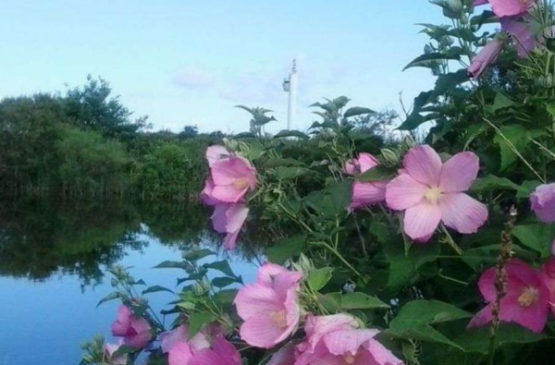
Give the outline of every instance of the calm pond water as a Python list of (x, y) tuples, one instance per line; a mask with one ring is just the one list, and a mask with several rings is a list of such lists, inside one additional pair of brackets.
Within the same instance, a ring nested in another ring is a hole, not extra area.
[[(241, 251), (230, 255), (218, 249), (220, 238), (208, 230), (208, 213), (199, 206), (176, 203), (168, 204), (143, 204), (120, 202), (63, 202), (55, 200), (22, 200), (0, 203), (0, 365), (75, 365), (81, 360), (81, 344), (101, 333), (111, 340), (110, 327), (119, 304), (113, 301), (96, 308), (98, 301), (111, 292), (110, 275), (105, 273), (109, 265), (120, 264), (129, 268), (134, 278), (141, 278), (149, 285), (160, 285), (175, 289), (179, 271), (170, 269), (152, 269), (155, 265), (166, 260), (180, 260), (182, 250), (195, 246), (208, 247), (218, 252), (218, 256), (204, 261), (228, 259), (236, 274), (242, 275), (245, 283), (254, 281), (258, 264), (257, 255), (246, 243)], [(174, 298), (168, 293), (155, 293), (148, 296), (152, 305), (158, 309), (168, 308), (167, 303)]]

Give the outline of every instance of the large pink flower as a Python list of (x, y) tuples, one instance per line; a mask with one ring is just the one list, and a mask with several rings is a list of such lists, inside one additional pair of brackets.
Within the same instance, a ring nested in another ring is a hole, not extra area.
[(161, 347), (163, 352), (168, 354), (168, 359), (169, 365), (188, 365), (191, 359), (201, 350), (208, 348), (210, 345), (207, 338), (202, 332), (197, 334), (192, 338), (189, 337), (189, 332), (187, 326), (181, 325), (174, 330), (162, 335)]
[(298, 297), (299, 283), (302, 278), (302, 273), (285, 270), (277, 270), (276, 265), (266, 264), (260, 270), (258, 282), (244, 287), (240, 289), (235, 299), (238, 314), (244, 321), (240, 331), (241, 338), (250, 345), (262, 348), (272, 348), (290, 336), (297, 329), (300, 319), (300, 307), (298, 303)]
[(206, 153), (206, 158), (208, 161), (210, 167), (211, 167), (217, 162), (227, 159), (231, 156), (230, 152), (226, 149), (226, 147), (219, 145), (215, 145), (207, 148)]
[(248, 216), (249, 208), (243, 204), (217, 204), (211, 217), (214, 229), (220, 233), (225, 233), (224, 246), (227, 250), (233, 250), (236, 246), (237, 239), (242, 227)]
[(538, 187), (530, 196), (531, 204), (532, 209), (536, 215), (538, 219), (545, 223), (550, 223), (555, 222), (555, 184), (546, 184)]
[(484, 46), (480, 52), (473, 58), (470, 66), (468, 69), (468, 73), (475, 79), (479, 78), (482, 74), (491, 64), (495, 63), (497, 59), (503, 48), (503, 43), (499, 38), (495, 38)]
[(115, 365), (127, 365), (128, 355), (126, 354), (120, 356), (114, 357), (114, 355), (120, 348), (123, 344), (123, 341), (121, 341), (117, 344), (112, 344), (108, 343), (104, 344), (104, 360), (106, 364)]
[(386, 200), (389, 207), (394, 210), (405, 211), (403, 223), (405, 233), (414, 240), (418, 242), (427, 242), (431, 237), (441, 221), (447, 226), (461, 233), (466, 234), (474, 233), (484, 224), (488, 217), (488, 212), (486, 206), (462, 192), (469, 189), (476, 178), (479, 168), (479, 159), (473, 152), (458, 153), (443, 164), (440, 157), (431, 147), (426, 145), (412, 148), (405, 157), (403, 163), (404, 167), (399, 176), (394, 179), (387, 185)]
[(227, 158), (213, 162), (211, 166), (211, 178), (213, 186), (210, 192), (210, 198), (221, 203), (237, 203), (242, 201), (248, 191), (256, 189), (256, 171), (249, 161), (241, 157), (235, 156), (231, 156)]
[(474, 0), (473, 6), (485, 5), (489, 3), (492, 5), (494, 13), (499, 17), (507, 17), (511, 16), (520, 15), (528, 12), (532, 6), (536, 3), (536, 0)]
[[(356, 181), (353, 185), (353, 189), (352, 202), (350, 207), (354, 209), (368, 206), (380, 203), (385, 200), (385, 196), (386, 186), (389, 181), (362, 182)], [(366, 153), (361, 153), (358, 158), (348, 161), (345, 166), (345, 171), (347, 174), (356, 175), (363, 173), (380, 165), (380, 163), (373, 155)]]
[[(215, 338), (211, 346), (201, 350), (193, 356), (193, 358), (185, 365), (242, 365), (242, 360), (240, 355), (233, 345), (226, 340), (222, 335), (215, 336)], [(182, 362), (178, 365), (184, 365)]]
[(308, 338), (308, 342), (298, 346), (299, 353), (295, 365), (318, 365), (322, 364), (331, 365), (403, 365), (402, 361), (394, 356), (390, 351), (373, 338), (380, 332), (369, 329), (359, 329), (355, 319), (347, 315), (338, 314), (330, 316), (310, 317), (305, 328)]
[[(546, 323), (549, 309), (549, 291), (538, 272), (525, 263), (517, 259), (512, 259), (507, 265), (507, 292), (501, 301), (500, 308), (500, 320), (504, 322), (514, 322), (535, 332), (541, 332)], [(491, 322), (492, 318), (492, 304), (496, 299), (496, 290), (495, 286), (496, 276), (496, 268), (490, 268), (483, 273), (479, 281), (479, 288), (481, 293), (485, 300), (489, 303), (486, 307), (476, 314), (469, 324), (469, 328), (482, 326)]]
[(148, 321), (144, 318), (136, 317), (127, 306), (123, 305), (119, 307), (116, 321), (112, 325), (112, 334), (117, 337), (123, 337), (124, 344), (137, 349), (141, 349), (147, 346), (149, 342), (153, 339), (152, 328)]

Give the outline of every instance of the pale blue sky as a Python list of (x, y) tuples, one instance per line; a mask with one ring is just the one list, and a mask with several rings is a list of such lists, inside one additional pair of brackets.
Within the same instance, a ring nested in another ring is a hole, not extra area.
[(325, 97), (345, 95), (353, 99), (352, 104), (379, 109), (399, 106), (398, 98), (400, 91), (409, 105), (413, 97), (433, 84), (433, 79), (425, 68), (402, 71), (403, 66), (420, 54), (427, 39), (415, 24), (443, 21), (440, 9), (424, 0), (223, 0), (217, 1), (153, 0), (2, 0), (0, 11), (0, 97), (63, 89), (65, 84), (76, 86), (84, 84), (87, 74), (105, 77), (126, 105), (138, 115), (149, 115), (155, 129), (181, 130), (184, 125), (197, 124), (202, 131), (221, 130), (227, 132), (239, 132), (248, 129), (248, 116), (233, 105), (263, 106), (274, 110), (279, 121), (270, 130), (281, 130), (286, 124), (287, 94), (282, 91), (281, 82), (288, 72), (292, 58), (298, 58), (300, 79), (299, 117), (298, 129), (305, 129), (315, 120), (308, 105)]

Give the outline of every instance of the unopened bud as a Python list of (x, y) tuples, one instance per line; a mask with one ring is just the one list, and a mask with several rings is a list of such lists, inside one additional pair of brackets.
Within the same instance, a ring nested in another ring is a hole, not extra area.
[(462, 13), (463, 9), (463, 4), (461, 0), (447, 0), (447, 6), (451, 12), (458, 14)]
[(417, 145), (416, 142), (411, 134), (407, 134), (405, 137), (404, 142), (407, 148), (409, 149), (414, 147)]
[(385, 148), (381, 150), (381, 153), (387, 166), (395, 166), (399, 164), (399, 157), (396, 152), (390, 149), (386, 148)]

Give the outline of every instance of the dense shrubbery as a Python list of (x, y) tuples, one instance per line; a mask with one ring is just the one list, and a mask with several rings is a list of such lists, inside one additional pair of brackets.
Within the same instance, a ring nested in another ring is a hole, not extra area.
[[(186, 252), (182, 261), (160, 263), (160, 268), (180, 268), (182, 291), (167, 314), (176, 314), (172, 328), (165, 328), (135, 288), (139, 283), (121, 269), (113, 269), (115, 293), (106, 299), (123, 300), (111, 333), (122, 340), (118, 345), (103, 345), (100, 340), (86, 346), (85, 363), (133, 364), (141, 352), (148, 354), (148, 363), (178, 365), (235, 365), (246, 364), (287, 365), (510, 364), (552, 364), (555, 338), (553, 323), (555, 288), (553, 239), (555, 228), (555, 174), (555, 73), (553, 4), (546, 0), (434, 0), (452, 25), (424, 25), (424, 33), (432, 38), (423, 55), (410, 62), (409, 67), (428, 67), (437, 78), (435, 89), (420, 94), (399, 129), (412, 132), (425, 122), (433, 122), (423, 145), (418, 145), (410, 134), (396, 144), (373, 143), (360, 149), (358, 132), (350, 119), (372, 113), (364, 108), (347, 108), (343, 97), (315, 105), (323, 109), (306, 153), (294, 153), (296, 146), (278, 140), (285, 137), (310, 138), (300, 132), (282, 132), (277, 139), (233, 140), (207, 150), (210, 174), (202, 194), (203, 202), (213, 207), (213, 229), (225, 235), (224, 244), (229, 250), (241, 244), (243, 227), (263, 226), (273, 241), (265, 253), (269, 262), (260, 268), (257, 282), (235, 289), (243, 281), (223, 261), (199, 265), (199, 260), (213, 253), (205, 249)], [(254, 125), (267, 123), (262, 109), (251, 110)], [(143, 295), (166, 289), (155, 285), (143, 291)], [(209, 281), (208, 270), (217, 270), (223, 275)], [(487, 31), (489, 23), (502, 25), (498, 32)], [(493, 10), (478, 12), (478, 7), (489, 3)]]

